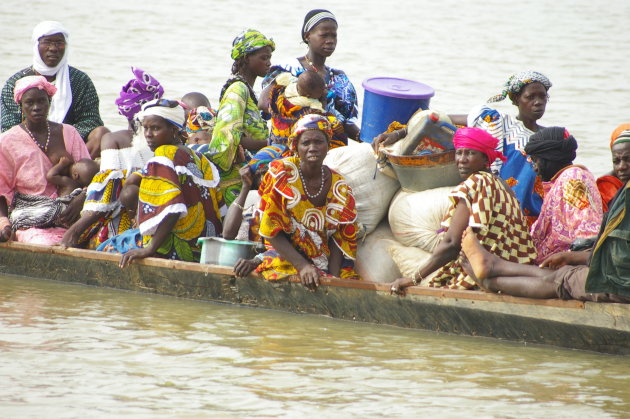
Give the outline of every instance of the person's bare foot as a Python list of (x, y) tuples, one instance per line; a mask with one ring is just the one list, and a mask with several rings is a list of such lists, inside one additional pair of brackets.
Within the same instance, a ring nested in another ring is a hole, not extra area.
[(460, 257), (459, 261), (461, 266), (463, 270), (477, 285), (482, 291), (490, 292), (484, 285), (482, 280), (478, 279), (470, 262), (466, 256), (463, 251), (460, 253)]
[(488, 277), (492, 268), (492, 263), (491, 256), (484, 247), (480, 243), (471, 227), (469, 225), (463, 233), (461, 246), (474, 275), (474, 278), (478, 284)]

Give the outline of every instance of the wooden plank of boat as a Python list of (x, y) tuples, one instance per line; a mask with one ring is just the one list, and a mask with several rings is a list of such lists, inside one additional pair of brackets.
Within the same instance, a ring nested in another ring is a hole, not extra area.
[(0, 273), (168, 295), (177, 297), (211, 301), (274, 309), (297, 313), (321, 314), (335, 318), (474, 336), (484, 336), (521, 342), (538, 343), (615, 354), (630, 355), (630, 305), (554, 300), (535, 300), (481, 292), (411, 287), (406, 297), (390, 296), (386, 284), (336, 279), (324, 279), (317, 292), (310, 292), (295, 278), (287, 281), (267, 282), (258, 277), (234, 278), (232, 268), (152, 258), (136, 261), (124, 270), (118, 267), (119, 255), (79, 249), (68, 249), (11, 242), (0, 244)]

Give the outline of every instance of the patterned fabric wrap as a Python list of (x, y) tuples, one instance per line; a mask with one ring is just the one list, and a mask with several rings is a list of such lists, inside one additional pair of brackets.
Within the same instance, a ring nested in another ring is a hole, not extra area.
[[(356, 234), (357, 230), (355, 201), (350, 188), (341, 175), (331, 170), (332, 182), (326, 198), (326, 203), (320, 207), (315, 207), (307, 198), (298, 171), (300, 161), (297, 156), (271, 162), (269, 169), (264, 177), (259, 190), (261, 197), (258, 216), (260, 220), (259, 234), (266, 238), (275, 237), (279, 232), (284, 232), (295, 249), (322, 272), (326, 272), (330, 253), (329, 238), (342, 250), (344, 258), (341, 273), (341, 278), (358, 278), (353, 267), (357, 246)], [(266, 242), (268, 250), (263, 256), (262, 262), (257, 269), (266, 280), (275, 280), (298, 274), (296, 269)]]
[(69, 227), (69, 225), (64, 225), (58, 218), (73, 198), (81, 193), (82, 189), (78, 188), (71, 193), (57, 198), (52, 198), (45, 196), (32, 195), (15, 193), (9, 218), (10, 219), (13, 230), (32, 228), (45, 228), (57, 226), (60, 227)]
[(204, 106), (200, 106), (190, 111), (186, 124), (186, 133), (196, 133), (201, 131), (205, 131), (212, 133), (216, 122), (215, 118), (217, 114), (213, 109)]
[(307, 131), (315, 130), (323, 132), (330, 143), (333, 133), (331, 124), (327, 117), (316, 114), (307, 114), (299, 119), (292, 127), (291, 134), (288, 139), (288, 147), (293, 153), (297, 153), (297, 140), (300, 135)]
[(597, 235), (602, 219), (602, 201), (593, 176), (585, 167), (575, 165), (566, 167), (556, 174), (550, 182), (543, 182), (544, 191), (544, 200), (540, 214), (537, 220), (531, 227), (531, 233), (538, 255), (535, 263), (539, 264), (551, 255), (568, 250), (575, 239), (591, 237)]
[(164, 93), (164, 89), (160, 83), (147, 72), (135, 67), (130, 67), (135, 77), (127, 82), (122, 88), (119, 96), (115, 101), (120, 114), (124, 116), (129, 120), (133, 119), (136, 114), (141, 110), (142, 105), (152, 100), (161, 98)]
[(158, 255), (165, 258), (189, 261), (199, 261), (197, 242), (198, 237), (217, 236), (222, 232), (220, 208), (224, 205), (218, 189), (219, 176), (215, 167), (204, 157), (187, 148), (171, 145), (164, 145), (157, 148), (154, 156), (142, 171), (142, 180), (140, 184), (138, 208), (138, 226), (143, 236), (143, 246), (145, 247), (150, 243), (157, 228), (168, 215), (178, 214), (179, 218), (174, 227), (157, 251)]
[(204, 155), (217, 166), (220, 174), (221, 182), (220, 186), (223, 193), (225, 203), (229, 206), (239, 196), (241, 185), (239, 170), (243, 163), (236, 160), (238, 153), (238, 146), (243, 135), (266, 144), (269, 133), (266, 122), (262, 118), (259, 108), (251, 96), (245, 83), (236, 81), (227, 88), (221, 99), (211, 140), (207, 151)]
[(142, 121), (145, 116), (159, 116), (165, 119), (165, 120), (183, 130), (186, 121), (185, 110), (180, 104), (174, 107), (160, 105), (166, 99), (155, 99), (144, 104), (141, 111), (137, 115), (138, 120)]
[(624, 185), (622, 181), (615, 176), (611, 175), (605, 175), (600, 177), (596, 180), (597, 186), (601, 196), (602, 200), (602, 208), (603, 212), (607, 212), (609, 208), (609, 205), (617, 193)]
[(249, 166), (251, 173), (256, 173), (261, 166), (268, 166), (272, 161), (277, 160), (284, 157), (288, 157), (288, 147), (284, 145), (273, 145), (264, 147), (257, 152), (250, 160), (247, 164)]
[(45, 77), (41, 76), (28, 76), (18, 80), (15, 84), (14, 93), (14, 100), (16, 104), (19, 104), (21, 100), (24, 93), (30, 89), (35, 88), (45, 91), (50, 98), (57, 92), (57, 88), (54, 85), (47, 81)]
[(126, 181), (128, 172), (125, 170), (106, 169), (101, 171), (94, 176), (90, 185), (88, 186), (86, 198), (82, 212), (95, 212), (100, 214), (99, 219), (84, 231), (78, 239), (78, 243), (84, 245), (90, 249), (95, 249), (109, 239), (123, 232), (132, 227), (132, 221), (129, 217), (126, 211), (122, 211), (121, 205), (118, 199)]
[[(69, 65), (69, 73), (70, 87), (72, 95), (72, 102), (63, 120), (64, 124), (72, 125), (79, 133), (81, 137), (85, 140), (90, 132), (95, 128), (103, 125), (99, 112), (99, 98), (93, 83), (88, 75)], [(1, 130), (3, 132), (20, 123), (23, 117), (20, 109), (13, 99), (13, 91), (17, 80), (27, 76), (36, 75), (32, 67), (28, 67), (18, 72), (8, 79), (2, 90), (0, 107), (1, 123)]]
[[(442, 224), (448, 230), (457, 205), (461, 199), (466, 205), (469, 211), (469, 224), (475, 231), (477, 237), (486, 250), (508, 261), (526, 264), (532, 263), (536, 257), (536, 251), (528, 229), (526, 221), (516, 199), (503, 185), (501, 181), (489, 172), (475, 172), (453, 190), (450, 195), (451, 205)], [(429, 285), (433, 287), (444, 287), (454, 289), (471, 289), (476, 288), (475, 282), (462, 269), (459, 259), (455, 259), (439, 269)]]
[(485, 154), (488, 159), (488, 167), (496, 160), (498, 159), (504, 162), (508, 159), (499, 151), (495, 150), (499, 140), (482, 129), (474, 127), (470, 128), (466, 127), (457, 130), (453, 138), (453, 142), (455, 149), (464, 148), (476, 150)]
[(257, 30), (249, 28), (244, 30), (241, 34), (234, 38), (232, 45), (231, 57), (233, 60), (237, 60), (257, 50), (266, 46), (270, 46), (272, 51), (275, 50), (275, 43), (271, 38), (267, 38)]
[(622, 124), (616, 128), (611, 135), (610, 149), (612, 149), (613, 145), (626, 142), (630, 142), (630, 124)]
[(510, 115), (501, 113), (483, 104), (480, 108), (473, 109), (469, 114), (468, 126), (481, 128), (500, 140), (496, 150), (502, 152), (507, 158), (506, 163), (496, 160), (491, 166), (492, 172), (499, 175), (513, 190), (525, 214), (528, 218), (530, 225), (534, 222), (540, 211), (542, 204), (542, 184), (538, 179), (531, 162), (523, 150), (534, 132), (526, 128), (523, 123)]
[(547, 91), (552, 85), (549, 79), (541, 73), (529, 70), (518, 73), (512, 75), (505, 84), (503, 90), (500, 94), (493, 96), (487, 100), (487, 103), (498, 102), (504, 100), (508, 95), (512, 100), (515, 94), (517, 96), (526, 85), (536, 82), (541, 82)]
[[(339, 120), (342, 125), (348, 122), (358, 124), (358, 102), (356, 90), (346, 74), (342, 70), (328, 67), (324, 75), (328, 92), (328, 100), (325, 107), (327, 112), (331, 113)], [(284, 65), (277, 65), (272, 67), (267, 75), (262, 82), (263, 88), (275, 80), (278, 75), (284, 72), (288, 72), (297, 77), (306, 70), (297, 59), (293, 63)]]
[(343, 126), (339, 120), (331, 113), (323, 113), (308, 107), (305, 107), (293, 104), (285, 95), (285, 87), (277, 84), (271, 88), (269, 110), (271, 114), (271, 132), (269, 140), (270, 144), (287, 144), (293, 125), (302, 117), (309, 114), (317, 114), (324, 115), (329, 121), (333, 134), (330, 143), (330, 149), (342, 146), (347, 145), (348, 139)]

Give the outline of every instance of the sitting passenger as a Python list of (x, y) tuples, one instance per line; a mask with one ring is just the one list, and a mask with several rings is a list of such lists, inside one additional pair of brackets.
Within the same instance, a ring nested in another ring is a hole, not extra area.
[(88, 187), (86, 200), (79, 220), (64, 235), (61, 245), (75, 247), (84, 247), (95, 249), (106, 240), (125, 231), (131, 227), (132, 221), (120, 207), (119, 196), (125, 184), (134, 173), (142, 169), (153, 155), (142, 132), (138, 127), (136, 116), (143, 104), (162, 97), (164, 90), (160, 83), (148, 73), (139, 68), (131, 67), (134, 77), (123, 86), (119, 96), (115, 101), (120, 114), (127, 119), (127, 129), (109, 133), (103, 136), (102, 143), (100, 170)]
[(344, 278), (358, 278), (352, 266), (356, 255), (357, 214), (351, 189), (340, 175), (323, 164), (332, 134), (330, 122), (322, 115), (306, 115), (295, 124), (289, 140), (289, 149), (294, 153), (293, 157), (272, 161), (259, 189), (261, 195), (259, 233), (265, 239), (268, 249), (262, 256), (262, 261), (256, 270), (267, 280), (276, 280), (297, 274), (303, 284), (310, 289), (316, 289), (321, 277), (328, 274)]
[(466, 230), (462, 240), (463, 259), (462, 264), (464, 269), (479, 285), (483, 290), (528, 298), (550, 299), (555, 298), (599, 302), (630, 303), (630, 254), (627, 250), (627, 242), (624, 238), (630, 230), (630, 197), (627, 192), (630, 184), (626, 184), (622, 191), (611, 204), (609, 212), (605, 215), (594, 250), (558, 253), (545, 260), (541, 266), (530, 265), (510, 262), (500, 258), (487, 251), (479, 242), (470, 228)]
[[(181, 133), (185, 119), (185, 111), (178, 102), (159, 99), (145, 104), (139, 118), (142, 122), (145, 137), (154, 155), (142, 170), (139, 189), (137, 222), (142, 239), (138, 245), (124, 253), (119, 266), (124, 267), (134, 260), (153, 256), (186, 261), (199, 261), (199, 249), (197, 245), (197, 238), (220, 235), (222, 230), (220, 211), (222, 205), (221, 196), (218, 188), (219, 178), (216, 168), (203, 156), (183, 145), (181, 141)], [(102, 247), (109, 251), (108, 245), (106, 241)], [(109, 241), (116, 242), (116, 236)]]
[(300, 117), (310, 113), (316, 113), (324, 115), (328, 118), (333, 130), (333, 137), (330, 144), (330, 149), (346, 145), (348, 140), (344, 127), (334, 115), (325, 111), (322, 103), (326, 103), (326, 85), (323, 78), (316, 71), (306, 70), (296, 77), (287, 72), (282, 73), (276, 77), (269, 91), (270, 98), (269, 109), (271, 116), (271, 134), (269, 140), (270, 144), (286, 144), (293, 125)]
[(56, 123), (72, 125), (78, 132), (86, 143), (91, 156), (96, 159), (100, 154), (100, 146), (101, 136), (110, 131), (103, 126), (99, 111), (99, 99), (95, 88), (90, 78), (83, 72), (68, 65), (69, 45), (69, 33), (59, 22), (51, 21), (43, 21), (34, 28), (32, 36), (33, 48), (33, 64), (17, 73), (7, 80), (1, 95), (0, 115), (2, 116), (1, 127), (2, 133), (23, 121), (24, 116), (20, 108), (12, 101), (13, 91), (17, 80), (27, 76), (38, 75), (44, 76), (50, 82), (55, 84), (57, 91), (52, 100), (50, 108), (49, 120)]
[(47, 173), (46, 177), (49, 182), (57, 186), (57, 192), (59, 196), (63, 196), (71, 194), (75, 189), (87, 187), (91, 182), (93, 177), (99, 170), (99, 165), (94, 160), (87, 158), (82, 159), (74, 163), (70, 156), (63, 156), (56, 165), (53, 166)]
[(617, 192), (630, 178), (630, 124), (622, 124), (614, 130), (611, 136), (610, 146), (612, 155), (613, 167), (613, 171), (597, 179), (597, 185), (602, 198), (603, 208), (604, 212), (608, 211), (608, 206)]
[(263, 119), (258, 105), (258, 101), (252, 87), (257, 77), (264, 77), (270, 66), (270, 61), (272, 53), (275, 48), (275, 43), (256, 30), (248, 29), (234, 39), (231, 56), (234, 61), (232, 68), (233, 77), (227, 80), (221, 91), (215, 126), (206, 156), (216, 165), (221, 175), (221, 188), (225, 202), (229, 206), (237, 197), (241, 187), (239, 170), (244, 164), (239, 148), (254, 152), (267, 145), (269, 133), (267, 125)]
[[(85, 193), (79, 193), (62, 202), (58, 202), (57, 188), (46, 177), (47, 173), (61, 157), (69, 155), (76, 161), (89, 157), (89, 153), (77, 130), (70, 125), (51, 122), (47, 118), (51, 100), (56, 91), (55, 87), (42, 76), (28, 76), (20, 79), (15, 83), (14, 102), (21, 108), (25, 120), (0, 136), (0, 241), (10, 240), (13, 231), (18, 241), (49, 245), (58, 244), (67, 229), (61, 227), (71, 225), (78, 217), (85, 198)], [(9, 208), (11, 208), (11, 220), (9, 220)]]
[(453, 141), (456, 151), (455, 157), (458, 169), (463, 182), (454, 188), (450, 195), (452, 203), (442, 224), (447, 229), (431, 256), (412, 278), (401, 278), (391, 283), (391, 292), (404, 294), (404, 288), (416, 284), (438, 269), (436, 276), (431, 279), (429, 286), (457, 289), (471, 289), (476, 287), (476, 283), (463, 271), (458, 259), (461, 248), (462, 233), (467, 226), (473, 227), (477, 236), (485, 248), (502, 259), (523, 263), (531, 263), (535, 260), (536, 252), (522, 211), (516, 199), (506, 184), (490, 172), (490, 166), (495, 159), (506, 160), (501, 152), (495, 150), (498, 140), (483, 130), (476, 128), (461, 128), (456, 131)]
[(536, 222), (531, 226), (531, 234), (538, 254), (537, 263), (541, 263), (548, 257), (556, 253), (568, 251), (573, 241), (579, 238), (587, 238), (597, 235), (602, 218), (601, 196), (598, 192), (594, 176), (585, 167), (571, 164), (576, 157), (577, 141), (562, 127), (548, 127), (531, 136), (524, 150), (531, 158), (534, 169), (543, 182), (544, 199), (540, 214)]

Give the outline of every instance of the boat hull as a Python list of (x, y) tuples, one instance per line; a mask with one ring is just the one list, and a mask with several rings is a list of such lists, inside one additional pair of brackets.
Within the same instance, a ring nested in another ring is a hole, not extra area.
[(219, 302), (286, 311), (294, 313), (325, 315), (334, 318), (473, 336), (483, 336), (520, 342), (546, 344), (570, 348), (622, 355), (630, 355), (630, 305), (556, 300), (535, 300), (481, 292), (411, 287), (405, 297), (391, 296), (385, 284), (337, 279), (325, 279), (317, 292), (310, 292), (295, 279), (272, 282), (265, 281), (258, 277), (235, 278), (232, 268), (151, 258), (135, 262), (125, 269), (118, 268), (119, 255), (76, 249), (41, 246), (11, 242), (0, 244), (0, 273), (165, 295), (183, 298)]

